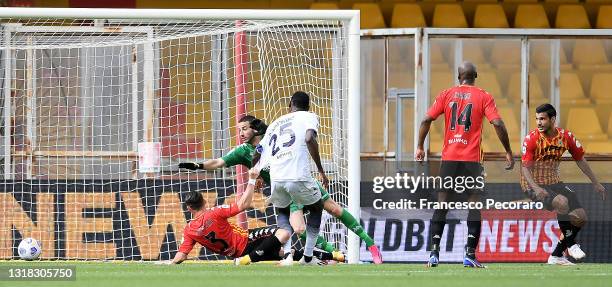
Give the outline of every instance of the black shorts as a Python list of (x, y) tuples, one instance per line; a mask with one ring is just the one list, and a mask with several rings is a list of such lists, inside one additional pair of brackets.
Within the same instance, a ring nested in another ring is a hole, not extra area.
[(561, 195), (567, 198), (568, 202), (569, 212), (574, 211), (572, 210), (583, 208), (578, 199), (575, 192), (568, 187), (562, 182), (561, 182), (550, 185), (546, 185), (542, 186), (549, 194), (545, 199), (541, 201), (537, 199), (536, 195), (534, 191), (530, 189), (524, 192), (530, 199), (535, 202), (542, 202), (545, 209), (551, 211), (554, 209), (552, 205), (552, 201), (557, 195)]
[(248, 232), (248, 242), (246, 248), (240, 256), (244, 256), (247, 255), (258, 246), (266, 239), (274, 235), (279, 228), (273, 227), (260, 227), (262, 228), (250, 229)]
[[(440, 175), (443, 183), (446, 182), (448, 177), (452, 178), (454, 188), (447, 188), (441, 187), (436, 190), (440, 192), (446, 192), (460, 194), (467, 194), (478, 193), (482, 194), (484, 190), (483, 187), (484, 184), (483, 169), (482, 165), (478, 162), (456, 161), (441, 161), (440, 170)], [(478, 182), (482, 182), (482, 185)]]

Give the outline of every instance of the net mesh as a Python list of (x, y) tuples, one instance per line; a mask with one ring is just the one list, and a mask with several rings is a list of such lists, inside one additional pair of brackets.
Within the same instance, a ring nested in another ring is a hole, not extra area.
[[(311, 111), (320, 116), (319, 142), (323, 164), (332, 181), (330, 194), (342, 207), (347, 205), (346, 114), (347, 107), (346, 32), (341, 21), (236, 21), (232, 19), (216, 21), (154, 20), (30, 19), (2, 19), (3, 36), (0, 40), (2, 87), (2, 157), (0, 157), (4, 188), (0, 195), (0, 258), (17, 258), (17, 246), (21, 238), (32, 237), (41, 242), (44, 259), (94, 259), (154, 260), (172, 258), (181, 242), (183, 228), (190, 217), (182, 205), (184, 193), (194, 190), (202, 191), (208, 207), (234, 201), (240, 180), (235, 167), (211, 171), (189, 172), (177, 168), (178, 162), (219, 158), (238, 144), (236, 118), (241, 116), (238, 106), (245, 105), (245, 112), (270, 122), (287, 112), (288, 100), (293, 91), (303, 90), (311, 95)], [(276, 224), (274, 211), (265, 202), (269, 188), (255, 195), (253, 208), (247, 211), (247, 228)], [(322, 227), (325, 236), (340, 249), (346, 249), (346, 230), (327, 214)], [(204, 259), (222, 258), (197, 247), (189, 256)]]

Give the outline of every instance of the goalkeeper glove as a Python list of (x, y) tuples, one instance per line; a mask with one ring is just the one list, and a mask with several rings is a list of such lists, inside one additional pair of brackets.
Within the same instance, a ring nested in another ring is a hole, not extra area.
[(256, 131), (255, 134), (255, 136), (264, 135), (266, 132), (268, 126), (261, 120), (260, 119), (256, 119), (251, 122), (250, 127)]
[(202, 164), (200, 164), (193, 162), (187, 162), (183, 163), (179, 163), (178, 167), (181, 168), (192, 170), (203, 169), (203, 168)]

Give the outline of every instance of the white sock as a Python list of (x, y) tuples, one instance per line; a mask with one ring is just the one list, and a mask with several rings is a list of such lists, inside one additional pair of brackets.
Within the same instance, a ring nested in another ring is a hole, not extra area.
[(319, 232), (319, 228), (314, 228), (307, 226), (306, 231), (307, 232), (306, 237), (306, 241), (304, 249), (304, 256), (312, 257), (314, 249)]
[(292, 238), (290, 237), (287, 242), (283, 245), (283, 254), (286, 254), (291, 252), (292, 244)]

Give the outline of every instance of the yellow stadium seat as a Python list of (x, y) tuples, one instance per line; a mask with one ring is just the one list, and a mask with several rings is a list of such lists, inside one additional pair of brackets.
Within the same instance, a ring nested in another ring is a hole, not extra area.
[(486, 69), (490, 67), (487, 59), (485, 57), (485, 53), (482, 46), (487, 46), (487, 43), (482, 41), (476, 40), (463, 40), (462, 43), (463, 56), (463, 60), (472, 62), (477, 65), (478, 70)]
[(609, 117), (608, 124), (608, 134), (611, 138), (612, 136), (612, 112)]
[(590, 94), (591, 92), (591, 98), (598, 104), (612, 104), (612, 73), (601, 73), (599, 74), (594, 74), (591, 83)]
[(431, 44), (430, 45), (429, 53), (431, 64), (436, 64), (447, 63), (444, 56), (441, 45)]
[(560, 100), (562, 104), (582, 105), (589, 104), (590, 100), (585, 97), (583, 88), (581, 83), (577, 74), (573, 72), (560, 72), (560, 83), (559, 87), (560, 95)]
[(434, 10), (433, 21), (433, 27), (458, 28), (468, 28), (467, 20), (462, 9), (461, 5), (457, 4), (437, 4)]
[(604, 29), (608, 29), (612, 28), (612, 5), (603, 5), (599, 7), (599, 9), (597, 19), (596, 28)]
[(335, 10), (339, 9), (339, 8), (337, 3), (329, 2), (314, 2), (310, 5), (310, 9), (317, 10)]
[(562, 3), (578, 3), (581, 1), (579, 0), (546, 0), (543, 2), (549, 3), (553, 3), (557, 4)]
[[(534, 64), (538, 69), (546, 70), (550, 70), (551, 60), (551, 47), (548, 41), (546, 44), (539, 43), (535, 45), (531, 45), (530, 50), (530, 62)], [(559, 52), (560, 71), (572, 70), (573, 68), (571, 64), (569, 63), (564, 49), (560, 47)]]
[(483, 4), (477, 6), (474, 17), (473, 28), (509, 28), (509, 24), (502, 6), (498, 4)]
[(607, 154), (612, 153), (612, 144), (609, 140), (606, 140), (602, 141), (590, 141), (584, 142), (585, 152), (589, 153), (590, 154), (594, 153), (601, 154)]
[(591, 3), (596, 4), (608, 4), (612, 1), (608, 0), (585, 0), (585, 2), (591, 4)]
[[(515, 113), (515, 109), (510, 106), (498, 106), (498, 112), (505, 124), (509, 136), (512, 152), (518, 152), (520, 147), (520, 129), (519, 118), (520, 114)], [(486, 119), (482, 122), (483, 128), (483, 143), (482, 147), (485, 152), (503, 152), (504, 150), (503, 146), (499, 140), (493, 127), (489, 124)]]
[[(529, 84), (529, 97), (531, 103), (536, 103), (541, 104), (546, 100), (544, 96), (542, 88), (540, 82), (538, 78), (534, 73), (530, 73)], [(516, 72), (511, 75), (509, 80), (507, 93), (507, 97), (513, 99), (514, 102), (520, 102), (521, 96), (521, 76), (520, 72)]]
[(313, 1), (311, 0), (295, 0), (291, 1), (281, 0), (268, 0), (270, 8), (275, 9), (308, 9), (310, 5), (311, 5)]
[(582, 5), (560, 5), (557, 11), (555, 25), (556, 28), (575, 29), (590, 29), (591, 27), (586, 11)]
[(578, 140), (585, 141), (603, 141), (609, 139), (603, 131), (594, 109), (590, 107), (584, 107), (582, 108), (570, 108), (567, 117), (567, 129), (575, 134)]
[(579, 66), (582, 65), (603, 65), (608, 63), (605, 49), (603, 45), (603, 40), (576, 40), (575, 45), (573, 51), (573, 63)]
[(426, 27), (427, 25), (425, 20), (424, 15), (419, 5), (415, 4), (407, 3), (399, 3), (394, 5), (392, 16), (391, 25), (392, 28), (399, 28), (422, 27)]
[(504, 3), (536, 3), (539, 1), (537, 0), (503, 0)]
[(431, 72), (430, 85), (430, 94), (433, 100), (439, 93), (454, 86), (455, 84), (453, 77), (453, 73), (449, 72)]
[(360, 20), (361, 29), (371, 29), (386, 28), (386, 25), (382, 13), (378, 4), (374, 3), (355, 3), (352, 8), (355, 10), (360, 10), (361, 13)]
[(504, 105), (508, 103), (508, 99), (506, 99), (501, 91), (501, 87), (496, 76), (494, 72), (479, 72), (478, 77), (476, 82), (476, 86), (480, 87), (489, 93), (493, 96), (497, 105)]
[(491, 62), (497, 66), (511, 66), (520, 65), (521, 61), (521, 45), (520, 41), (507, 41), (501, 40), (495, 42), (492, 48), (491, 55)]
[(550, 24), (545, 11), (542, 5), (536, 4), (522, 4), (518, 6), (515, 18), (514, 24), (514, 28), (550, 28)]
[(499, 1), (495, 0), (463, 0), (463, 2), (472, 3), (496, 3)]
[(456, 2), (459, 0), (423, 0), (423, 2)]

